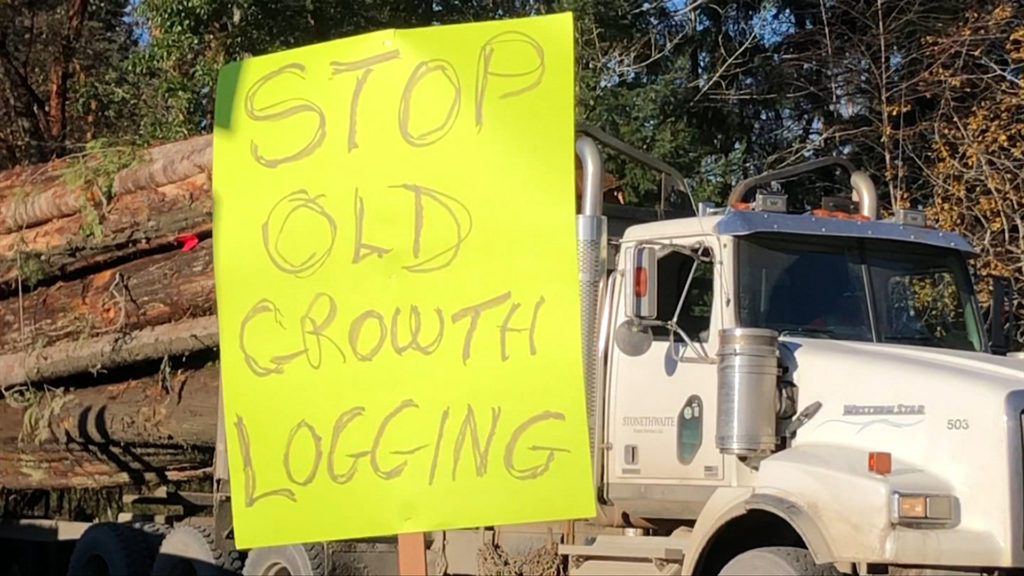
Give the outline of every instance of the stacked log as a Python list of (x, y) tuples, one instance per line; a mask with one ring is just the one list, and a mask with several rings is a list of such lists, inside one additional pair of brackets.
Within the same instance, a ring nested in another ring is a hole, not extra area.
[(215, 441), (219, 386), (212, 249), (211, 138), (207, 135), (145, 150), (114, 171), (95, 155), (0, 172), (0, 490), (108, 487), (185, 480), (210, 474)]
[[(212, 139), (207, 135), (152, 148), (114, 169), (102, 153), (0, 172), (0, 491), (114, 487), (191, 479), (210, 473), (215, 443), (219, 387), (212, 245)], [(623, 202), (615, 179), (604, 174), (605, 201)], [(581, 165), (577, 162), (576, 202), (582, 193)]]

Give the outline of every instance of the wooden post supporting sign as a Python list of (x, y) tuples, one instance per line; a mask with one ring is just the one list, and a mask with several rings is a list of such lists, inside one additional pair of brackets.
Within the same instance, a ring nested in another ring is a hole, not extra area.
[(398, 552), (399, 574), (402, 576), (427, 576), (426, 559), (426, 549), (424, 532), (401, 534), (398, 537)]

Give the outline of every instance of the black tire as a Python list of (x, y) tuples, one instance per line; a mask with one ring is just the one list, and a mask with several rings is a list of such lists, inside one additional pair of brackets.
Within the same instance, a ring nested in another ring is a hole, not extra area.
[(20, 551), (17, 549), (14, 540), (0, 540), (0, 576), (23, 576), (25, 572), (23, 567), (19, 566), (23, 554), (19, 554)]
[(69, 561), (68, 576), (136, 576), (150, 573), (161, 535), (147, 532), (137, 527), (115, 523), (97, 523), (86, 529), (76, 544)]
[(240, 573), (243, 566), (243, 556), (237, 551), (224, 552), (216, 547), (215, 539), (211, 530), (205, 526), (179, 525), (169, 532), (161, 544), (152, 572), (152, 576), (227, 576)]
[(810, 552), (802, 548), (786, 547), (766, 547), (751, 550), (740, 554), (728, 562), (719, 572), (720, 576), (837, 576), (841, 573), (831, 564), (816, 564)]
[(243, 570), (244, 576), (326, 576), (328, 567), (324, 544), (305, 544), (257, 548), (250, 550)]
[(166, 524), (142, 521), (132, 522), (131, 526), (151, 536), (151, 541), (156, 543), (158, 547), (161, 540), (172, 530)]

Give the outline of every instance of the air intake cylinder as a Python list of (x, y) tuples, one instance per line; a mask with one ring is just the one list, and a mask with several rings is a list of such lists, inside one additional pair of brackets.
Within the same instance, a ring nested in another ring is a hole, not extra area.
[(772, 330), (756, 328), (734, 328), (720, 330), (720, 344), (718, 354), (718, 385), (716, 446), (721, 453), (747, 457), (770, 454), (776, 446), (777, 385), (779, 374), (778, 349), (778, 333)]

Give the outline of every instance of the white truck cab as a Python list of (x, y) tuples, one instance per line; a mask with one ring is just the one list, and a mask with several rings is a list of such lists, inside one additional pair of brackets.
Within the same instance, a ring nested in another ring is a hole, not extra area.
[[(426, 533), (423, 543), (428, 574), (568, 574), (573, 575), (762, 574), (963, 574), (1024, 573), (1024, 358), (1007, 356), (1007, 282), (994, 282), (989, 319), (983, 319), (967, 267), (973, 249), (960, 235), (928, 227), (921, 213), (901, 210), (892, 220), (878, 220), (875, 190), (869, 178), (843, 159), (824, 158), (741, 182), (724, 208), (701, 204), (690, 216), (673, 217), (660, 208), (654, 222), (602, 205), (603, 167), (598, 142), (659, 172), (683, 190), (684, 178), (671, 167), (595, 129), (582, 126), (575, 147), (584, 173), (577, 227), (585, 384), (598, 515), (591, 519)], [(348, 573), (393, 574), (399, 569), (394, 541), (329, 542), (234, 550), (223, 418), (220, 414), (210, 539), (196, 541), (193, 528), (176, 526), (164, 544), (200, 572), (240, 553), (247, 555), (242, 573), (248, 576)], [(773, 182), (832, 165), (850, 171), (851, 198), (823, 198), (821, 210), (793, 214), (786, 196), (757, 189)]]
[[(571, 574), (789, 574), (984, 573), (1024, 567), (1024, 488), (1023, 479), (1024, 359), (1005, 356), (1001, 305), (986, 330), (966, 262), (974, 250), (960, 235), (927, 226), (922, 213), (899, 211), (894, 219), (880, 221), (871, 179), (844, 160), (828, 158), (746, 181), (735, 189), (726, 208), (701, 205), (694, 216), (635, 225), (626, 230), (608, 266), (597, 178), (590, 178), (578, 220), (589, 409), (601, 523), (621, 530), (562, 547)], [(826, 200), (824, 210), (790, 214), (785, 196), (765, 192), (746, 198), (756, 186), (833, 163), (850, 170), (853, 201)], [(602, 173), (596, 139), (677, 179), (671, 169), (595, 129), (586, 129), (576, 145), (587, 176)]]

